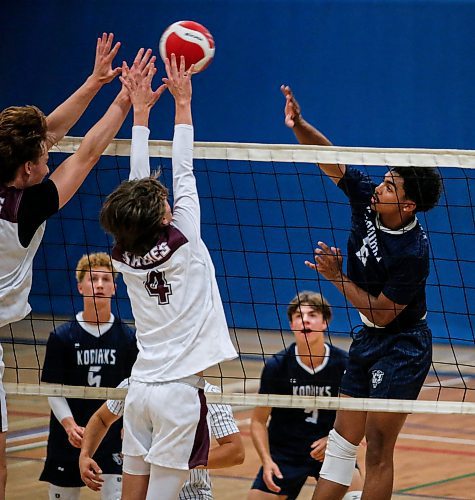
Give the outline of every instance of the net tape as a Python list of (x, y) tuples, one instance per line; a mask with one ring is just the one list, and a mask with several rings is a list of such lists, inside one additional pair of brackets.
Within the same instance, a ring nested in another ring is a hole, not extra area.
[[(194, 142), (194, 159), (237, 160), (264, 162), (304, 163), (337, 163), (363, 165), (442, 167), (464, 168), (475, 169), (475, 150), (436, 149), (369, 148), (359, 147), (319, 146), (275, 144), (208, 142)], [(155, 157), (171, 158), (172, 152), (172, 141), (149, 140), (149, 146), (150, 156)], [(130, 156), (130, 139), (115, 139), (108, 147), (103, 154), (113, 156)], [(83, 138), (66, 137), (58, 145), (53, 148), (51, 152), (74, 153), (79, 147)]]
[[(438, 414), (475, 414), (475, 403), (466, 402), (409, 400), (357, 398), (352, 398), (276, 395), (259, 394), (221, 393), (207, 393), (206, 398), (208, 403), (223, 404), (229, 404), (236, 406), (269, 407), (316, 409), (383, 412)], [(26, 384), (4, 383), (6, 393), (27, 396), (64, 397), (70, 398), (93, 399), (125, 399), (127, 389), (99, 387), (90, 387), (68, 386), (52, 384)]]

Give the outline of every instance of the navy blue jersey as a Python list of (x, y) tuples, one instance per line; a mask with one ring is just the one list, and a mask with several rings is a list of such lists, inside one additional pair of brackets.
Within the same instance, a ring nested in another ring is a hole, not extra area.
[(370, 201), (376, 186), (370, 178), (355, 168), (347, 167), (345, 174), (337, 185), (348, 196), (352, 211), (351, 231), (348, 242), (347, 275), (357, 285), (371, 295), (377, 297), (381, 293), (397, 304), (406, 305), (405, 309), (385, 328), (398, 331), (410, 327), (419, 321), (426, 313), (425, 285), (429, 272), (429, 250), (427, 238), (417, 219), (400, 230), (390, 230), (381, 225), (376, 212), (371, 209)]
[[(125, 378), (130, 376), (131, 369), (137, 355), (135, 334), (129, 327), (116, 318), (111, 328), (98, 338), (83, 329), (77, 320), (63, 324), (49, 335), (42, 375), (42, 382), (79, 386), (115, 387)], [(63, 459), (67, 456), (74, 460), (78, 459), (80, 450), (74, 447), (69, 443), (66, 432), (53, 414), (51, 414), (47, 454), (49, 458)], [(80, 426), (85, 426), (92, 415), (102, 404), (104, 400), (95, 400), (68, 398), (67, 400), (76, 423)], [(96, 455), (108, 455), (121, 451), (121, 440), (120, 433), (122, 425), (121, 421), (114, 424), (99, 447)]]
[[(339, 348), (327, 345), (329, 354), (324, 361), (315, 371), (303, 364), (301, 360), (296, 355), (296, 346), (294, 342), (289, 348), (274, 355), (266, 361), (261, 377), (259, 393), (264, 394), (280, 394), (306, 396), (338, 396), (341, 378), (347, 366), (348, 354)], [(333, 426), (336, 412), (331, 410), (322, 410), (287, 408), (272, 408), (270, 421), (268, 426), (269, 440), (271, 454), (275, 453), (292, 458), (307, 460), (311, 450), (310, 445), (316, 440), (328, 435)]]

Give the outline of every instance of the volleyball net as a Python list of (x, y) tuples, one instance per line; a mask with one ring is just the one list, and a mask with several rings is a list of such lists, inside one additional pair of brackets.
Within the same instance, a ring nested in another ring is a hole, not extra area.
[[(222, 388), (223, 394), (209, 394), (209, 401), (237, 405), (440, 413), (475, 413), (475, 222), (475, 151), (330, 147), (196, 142), (194, 152), (194, 165), (201, 205), (202, 235), (212, 257), (232, 339), (238, 351), (238, 359), (207, 370), (206, 379)], [(350, 333), (362, 323), (358, 313), (328, 281), (304, 265), (304, 260), (311, 260), (317, 241), (340, 248), (346, 263), (346, 248), (351, 216), (347, 199), (317, 167), (316, 163), (353, 164), (379, 182), (390, 167), (397, 166), (436, 167), (443, 178), (444, 192), (438, 206), (429, 212), (416, 214), (429, 237), (431, 270), (427, 285), (428, 321), (433, 332), (434, 350), (432, 367), (418, 401), (333, 398), (298, 394), (291, 396), (257, 394), (261, 371), (267, 358), (289, 346), (293, 341), (286, 313), (288, 304), (299, 291), (309, 290), (322, 293), (331, 304), (334, 317), (326, 334), (328, 343), (347, 349), (351, 340)], [(5, 352), (7, 393), (14, 394), (98, 398), (124, 398), (125, 390), (96, 387), (57, 386), (39, 383), (48, 333), (82, 310), (82, 297), (78, 294), (75, 279), (75, 265), (83, 254), (101, 251), (110, 252), (112, 242), (99, 227), (98, 216), (103, 200), (129, 173), (130, 140), (115, 140), (74, 198), (53, 218), (48, 221), (46, 234), (36, 258), (30, 302), (34, 312), (30, 317), (0, 330), (0, 336)], [(150, 141), (151, 168), (161, 171), (161, 180), (171, 188), (171, 141)], [(113, 301), (113, 313), (133, 326), (133, 319), (124, 285), (121, 281)], [(77, 150), (82, 138), (64, 139), (49, 155), (56, 166), (69, 154)]]

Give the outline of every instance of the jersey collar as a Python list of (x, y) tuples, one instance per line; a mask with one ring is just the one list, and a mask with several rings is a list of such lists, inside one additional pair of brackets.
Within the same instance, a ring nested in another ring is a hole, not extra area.
[(386, 233), (395, 235), (404, 234), (411, 230), (418, 224), (418, 220), (417, 217), (413, 217), (415, 219), (405, 226), (399, 229), (395, 230), (390, 229), (381, 224), (379, 213), (377, 213), (376, 216), (375, 222), (376, 228)]
[(298, 349), (296, 344), (295, 346), (295, 354), (297, 363), (306, 371), (311, 374), (313, 374), (317, 373), (325, 368), (328, 363), (329, 359), (330, 351), (328, 344), (324, 343), (325, 351), (324, 358), (321, 364), (313, 369), (305, 364), (301, 359), (298, 353)]

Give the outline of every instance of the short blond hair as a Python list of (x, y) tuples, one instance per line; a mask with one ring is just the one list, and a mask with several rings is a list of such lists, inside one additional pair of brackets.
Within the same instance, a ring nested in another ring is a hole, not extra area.
[(309, 291), (302, 291), (295, 296), (289, 304), (287, 311), (288, 319), (290, 323), (294, 314), (300, 311), (301, 306), (309, 306), (321, 314), (326, 323), (330, 323), (332, 316), (332, 312), (331, 307), (327, 300), (320, 293)]
[(82, 282), (87, 272), (94, 268), (100, 267), (104, 267), (109, 269), (113, 275), (114, 282), (118, 274), (113, 267), (110, 255), (104, 252), (98, 252), (96, 253), (86, 254), (81, 257), (78, 262), (76, 268), (76, 278), (78, 283)]

